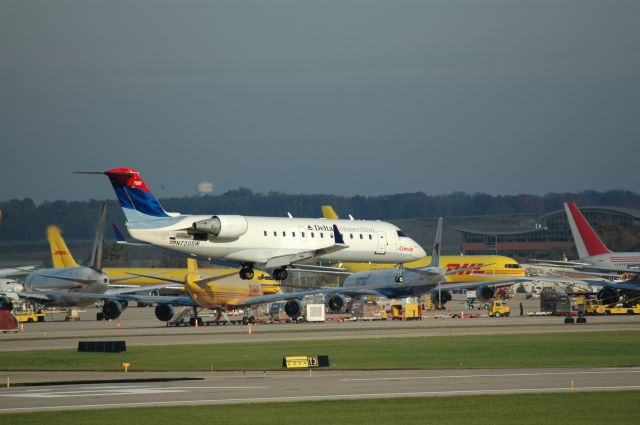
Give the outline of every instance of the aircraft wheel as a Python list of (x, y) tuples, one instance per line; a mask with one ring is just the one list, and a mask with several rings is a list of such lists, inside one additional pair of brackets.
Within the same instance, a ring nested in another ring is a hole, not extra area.
[(253, 279), (254, 275), (254, 272), (252, 268), (250, 268), (246, 267), (248, 268), (243, 268), (241, 269), (239, 274), (242, 280), (249, 280)]
[(250, 316), (248, 319), (248, 323), (251, 324), (255, 324), (255, 318), (254, 316)]
[(249, 319), (247, 317), (243, 317), (242, 319), (242, 323), (243, 325), (247, 325), (249, 323)]
[(275, 270), (274, 269), (273, 276), (275, 280), (277, 280), (282, 281), (287, 279), (288, 275), (288, 273), (286, 269), (280, 268)]
[(395, 277), (395, 281), (398, 283), (403, 283), (405, 279), (403, 275), (399, 275)]

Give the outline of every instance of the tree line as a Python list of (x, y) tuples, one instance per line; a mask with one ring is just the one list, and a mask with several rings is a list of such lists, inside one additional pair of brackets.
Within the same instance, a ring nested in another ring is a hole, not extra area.
[[(640, 209), (640, 195), (634, 192), (617, 190), (604, 192), (590, 191), (575, 193), (549, 193), (543, 196), (533, 195), (517, 195), (495, 196), (482, 193), (469, 194), (464, 192), (438, 195), (428, 195), (422, 192), (375, 196), (353, 196), (290, 194), (276, 192), (256, 193), (244, 187), (221, 194), (197, 197), (166, 198), (160, 201), (166, 210), (197, 214), (231, 214), (277, 216), (286, 217), (289, 212), (295, 217), (320, 217), (320, 205), (332, 205), (342, 217), (351, 214), (358, 219), (377, 219), (386, 220), (443, 216), (448, 217), (517, 214), (541, 215), (562, 208), (563, 202), (574, 201), (580, 206), (610, 206)], [(65, 238), (79, 240), (93, 238), (100, 200), (78, 201), (47, 201), (38, 205), (30, 199), (0, 201), (0, 208), (3, 212), (0, 227), (0, 241), (25, 241), (42, 240), (47, 226), (53, 224), (59, 225), (64, 230)], [(123, 224), (124, 216), (116, 200), (108, 201), (107, 220)]]

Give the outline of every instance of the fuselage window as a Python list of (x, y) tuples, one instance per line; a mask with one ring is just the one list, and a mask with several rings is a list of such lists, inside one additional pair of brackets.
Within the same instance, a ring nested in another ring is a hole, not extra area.
[(310, 232), (311, 239), (312, 238), (314, 238), (314, 232)]
[(301, 232), (301, 237), (304, 238), (305, 236), (305, 232)]
[(350, 239), (353, 239), (353, 234), (350, 234)]
[(363, 238), (363, 234), (359, 234), (361, 241)]
[(286, 231), (281, 232), (283, 233), (283, 237), (286, 237)]
[(274, 231), (273, 234), (276, 238), (277, 236), (277, 231)]
[(369, 239), (372, 240), (372, 236), (373, 235), (369, 234)]
[(267, 232), (265, 229), (264, 234), (265, 238), (267, 236)]
[(323, 238), (324, 238), (324, 233), (322, 232), (320, 232), (320, 237)]
[(294, 237), (296, 237), (296, 233), (294, 232), (292, 232), (292, 237), (296, 238)]

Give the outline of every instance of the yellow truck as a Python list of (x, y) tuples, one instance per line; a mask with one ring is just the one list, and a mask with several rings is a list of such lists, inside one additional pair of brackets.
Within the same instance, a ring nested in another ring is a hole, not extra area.
[(488, 310), (488, 315), (491, 317), (499, 317), (503, 316), (508, 318), (510, 314), (510, 309), (503, 300), (493, 300)]
[(18, 321), (18, 322), (22, 323), (29, 322), (27, 323), (38, 322), (45, 322), (45, 313), (38, 313), (28, 310), (24, 310), (22, 311), (14, 311), (14, 315)]
[(640, 314), (640, 304), (636, 303), (612, 304), (603, 304), (601, 300), (589, 299), (585, 303), (585, 315), (629, 315)]
[(391, 305), (391, 309), (390, 312), (392, 320), (422, 320), (422, 304), (414, 304), (410, 304), (396, 305)]

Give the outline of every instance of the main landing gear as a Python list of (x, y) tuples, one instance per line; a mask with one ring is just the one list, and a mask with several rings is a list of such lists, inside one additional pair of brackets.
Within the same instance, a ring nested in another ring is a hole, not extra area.
[[(240, 278), (244, 280), (249, 280), (253, 279), (254, 275), (254, 271), (251, 264), (243, 264), (239, 273)], [(288, 275), (288, 271), (283, 267), (273, 270), (272, 275), (275, 280), (282, 281), (287, 279)]]
[(396, 267), (396, 271), (395, 282), (398, 283), (403, 283), (405, 279), (403, 275), (404, 270), (404, 266), (401, 264), (397, 264)]
[(275, 269), (272, 273), (272, 275), (275, 280), (282, 281), (286, 280), (288, 276), (288, 271), (284, 268), (277, 268), (279, 269)]

